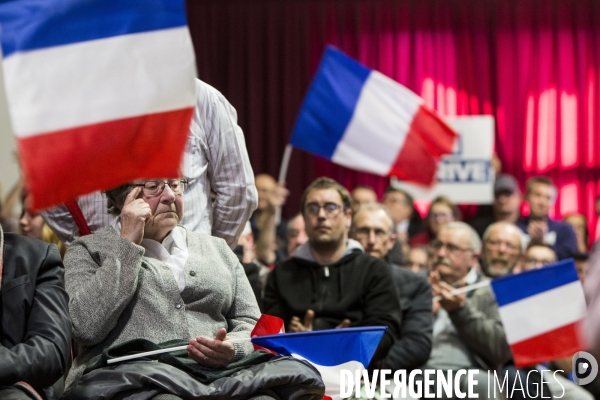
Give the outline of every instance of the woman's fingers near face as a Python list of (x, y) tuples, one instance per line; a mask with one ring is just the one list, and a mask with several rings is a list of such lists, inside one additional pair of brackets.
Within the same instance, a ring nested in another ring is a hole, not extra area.
[(130, 191), (125, 200), (124, 205), (125, 206), (133, 202), (137, 197), (140, 193), (142, 189), (141, 187), (134, 187), (134, 189)]

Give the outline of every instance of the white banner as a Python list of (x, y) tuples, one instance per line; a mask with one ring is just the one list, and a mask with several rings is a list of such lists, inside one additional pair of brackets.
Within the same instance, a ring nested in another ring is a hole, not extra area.
[(416, 200), (431, 200), (441, 195), (445, 196), (455, 203), (460, 204), (490, 204), (493, 200), (494, 171), (491, 165), (494, 143), (494, 118), (490, 116), (465, 116), (461, 117), (446, 118), (445, 122), (453, 128), (459, 135), (452, 155), (442, 157), (437, 172), (437, 183), (430, 187), (408, 183), (392, 178), (391, 185), (404, 190), (411, 194)]

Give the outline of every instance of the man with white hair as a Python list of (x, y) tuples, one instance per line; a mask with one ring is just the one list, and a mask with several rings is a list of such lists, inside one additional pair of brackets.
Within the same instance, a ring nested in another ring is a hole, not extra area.
[[(506, 338), (495, 299), (490, 288), (486, 287), (468, 293), (456, 294), (451, 293), (454, 288), (477, 283), (484, 279), (474, 267), (481, 249), (481, 242), (476, 231), (464, 222), (451, 222), (441, 227), (435, 240), (431, 243), (433, 271), (430, 276), (434, 296), (439, 296), (439, 302), (434, 302), (434, 320), (432, 353), (424, 368), (429, 368), (455, 371), (463, 369), (479, 369), (479, 373), (475, 375), (477, 382), (475, 389), (481, 399), (497, 399), (490, 390), (492, 397), (488, 397), (488, 386), (494, 383), (488, 381), (487, 371), (496, 370), (510, 360), (511, 354)], [(461, 389), (467, 387), (467, 376), (460, 380)]]
[(513, 223), (501, 221), (492, 224), (488, 226), (483, 235), (483, 243), (480, 264), (485, 275), (491, 278), (501, 277), (514, 272), (519, 265), (521, 260), (522, 252), (521, 230)]

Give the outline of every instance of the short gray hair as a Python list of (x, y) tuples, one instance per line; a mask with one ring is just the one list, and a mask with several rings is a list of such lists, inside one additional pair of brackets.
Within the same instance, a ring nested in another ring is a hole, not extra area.
[(352, 229), (354, 229), (357, 216), (363, 211), (383, 211), (389, 221), (390, 225), (390, 232), (391, 234), (395, 233), (395, 225), (391, 213), (388, 208), (384, 205), (379, 203), (368, 203), (360, 206), (356, 212), (352, 217)]
[(441, 226), (440, 230), (444, 229), (459, 230), (465, 231), (469, 234), (469, 238), (471, 243), (471, 248), (478, 254), (480, 254), (482, 245), (481, 240), (479, 236), (475, 230), (471, 226), (464, 222), (460, 221), (452, 221)]
[(521, 236), (522, 236), (521, 231), (519, 227), (513, 223), (505, 221), (498, 221), (488, 226), (484, 232), (483, 237), (482, 235), (483, 242), (487, 242), (488, 239), (493, 229), (504, 226), (515, 230), (515, 232), (519, 235), (518, 239), (519, 243), (519, 251), (522, 252), (523, 250), (523, 244)]

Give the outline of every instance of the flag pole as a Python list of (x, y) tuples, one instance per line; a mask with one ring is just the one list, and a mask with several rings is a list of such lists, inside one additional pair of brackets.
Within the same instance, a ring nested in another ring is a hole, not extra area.
[[(278, 182), (280, 184), (285, 184), (286, 180), (287, 173), (292, 151), (294, 147), (289, 144), (287, 144), (284, 151), (279, 173)], [(277, 226), (281, 221), (281, 207), (278, 207), (275, 214), (275, 225)]]
[[(466, 286), (461, 288), (455, 289), (451, 291), (451, 294), (456, 295), (464, 293), (484, 287), (488, 286), (491, 284), (491, 280), (487, 280)], [(440, 296), (434, 296), (433, 298), (433, 302), (440, 301), (442, 297)]]
[[(135, 354), (126, 356), (118, 357), (111, 359), (107, 360), (107, 364), (111, 364), (143, 357), (165, 353), (177, 351), (186, 350), (189, 345), (179, 346), (140, 353)], [(229, 339), (224, 342), (234, 343), (250, 342), (252, 338), (237, 338), (235, 339)]]

